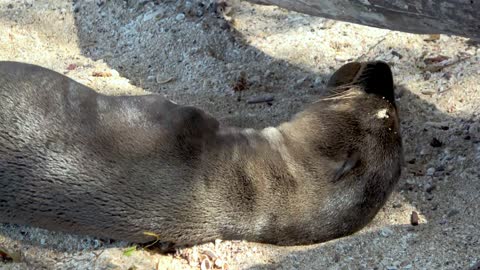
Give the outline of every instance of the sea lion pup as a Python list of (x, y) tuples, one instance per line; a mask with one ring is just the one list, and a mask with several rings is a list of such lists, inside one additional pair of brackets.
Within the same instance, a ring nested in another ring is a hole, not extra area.
[(288, 122), (261, 130), (222, 128), (214, 118), (196, 108), (177, 105), (157, 95), (135, 96), (104, 96), (60, 74), (38, 66), (12, 62), (0, 62), (0, 222), (22, 224), (60, 231), (143, 243), (158, 239), (180, 246), (200, 243), (217, 239), (240, 239), (284, 245), (306, 244), (324, 241), (354, 233), (368, 223), (383, 205), (400, 175), (402, 152), (399, 122), (394, 99), (392, 74), (387, 64), (380, 62), (356, 63), (347, 64), (334, 74), (329, 84), (331, 95), (312, 104)]

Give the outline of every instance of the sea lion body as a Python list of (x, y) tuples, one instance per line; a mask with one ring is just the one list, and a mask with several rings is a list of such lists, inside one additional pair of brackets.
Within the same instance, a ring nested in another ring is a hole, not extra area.
[(369, 222), (384, 203), (400, 175), (402, 152), (398, 118), (394, 100), (384, 98), (393, 92), (393, 82), (387, 81), (373, 90), (370, 83), (375, 76), (392, 78), (387, 64), (375, 62), (363, 64), (359, 72), (365, 72), (364, 79), (347, 87), (334, 85), (340, 93), (315, 102), (288, 122), (261, 130), (224, 128), (211, 116), (196, 108), (174, 104), (158, 95), (136, 96), (104, 96), (58, 73), (33, 65), (11, 62), (0, 62), (0, 222), (24, 224), (55, 230), (142, 243), (155, 240), (151, 233), (157, 234), (162, 241), (183, 245), (200, 243), (217, 239), (240, 239), (286, 245), (320, 242), (353, 233)]

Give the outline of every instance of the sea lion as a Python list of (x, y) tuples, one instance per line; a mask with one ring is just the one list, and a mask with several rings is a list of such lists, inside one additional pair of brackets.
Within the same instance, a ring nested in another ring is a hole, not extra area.
[(220, 239), (239, 239), (283, 245), (307, 244), (325, 241), (353, 233), (368, 223), (385, 202), (400, 175), (403, 154), (398, 115), (393, 94), (394, 88), (392, 74), (388, 65), (382, 62), (349, 63), (335, 73), (329, 83), (329, 95), (315, 102), (283, 124), (258, 130), (221, 127), (213, 117), (199, 109), (175, 104), (158, 95), (132, 96), (108, 96), (100, 94), (56, 72), (34, 65), (12, 62), (0, 62), (0, 222), (29, 225), (59, 231), (143, 243), (158, 239), (178, 246), (195, 244)]

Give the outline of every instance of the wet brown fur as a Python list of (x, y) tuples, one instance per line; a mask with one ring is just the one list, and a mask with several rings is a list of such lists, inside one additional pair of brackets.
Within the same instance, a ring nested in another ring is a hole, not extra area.
[[(349, 63), (335, 73), (329, 83), (329, 95), (309, 106), (286, 123), (261, 130), (247, 130), (221, 127), (213, 117), (196, 108), (177, 105), (158, 95), (113, 97), (102, 95), (58, 73), (37, 66), (12, 62), (0, 62), (0, 222), (23, 224), (54, 230), (144, 243), (155, 239), (143, 232), (155, 232), (161, 240), (179, 245), (200, 243), (217, 239), (241, 239), (285, 245), (316, 243), (351, 234), (366, 225), (383, 205), (400, 176), (402, 156), (399, 122), (393, 95), (393, 82), (389, 66), (382, 62)], [(379, 117), (380, 109), (387, 113)]]

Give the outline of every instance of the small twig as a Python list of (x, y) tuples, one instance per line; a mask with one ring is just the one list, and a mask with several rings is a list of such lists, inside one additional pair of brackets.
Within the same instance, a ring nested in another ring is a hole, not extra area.
[(94, 252), (92, 253), (95, 255), (95, 259), (93, 261), (93, 265), (95, 266), (99, 257), (102, 255), (105, 250), (104, 248), (103, 250), (100, 250), (102, 251), (98, 253), (98, 254)]
[(386, 40), (386, 39), (390, 32), (388, 33), (382, 38), (378, 41), (372, 46), (369, 48), (367, 52), (358, 57), (355, 61), (358, 62), (360, 61), (366, 56), (381, 43)]
[(472, 57), (471, 56), (467, 56), (467, 57), (460, 58), (451, 62), (444, 63), (439, 65), (428, 65), (424, 68), (423, 69), (424, 71), (437, 72), (438, 72), (445, 68), (455, 65), (468, 59)]
[(171, 77), (169, 78), (168, 78), (162, 81), (159, 81), (156, 83), (161, 84), (165, 84), (170, 82), (176, 79), (174, 78), (176, 77)]

